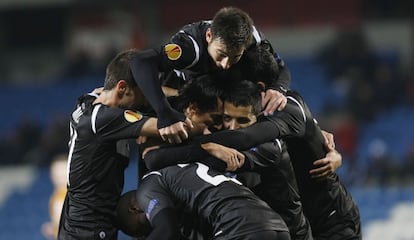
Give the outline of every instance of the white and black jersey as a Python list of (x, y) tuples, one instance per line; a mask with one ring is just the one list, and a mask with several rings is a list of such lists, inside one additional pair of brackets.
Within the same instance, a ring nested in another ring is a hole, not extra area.
[[(163, 128), (179, 121), (183, 121), (185, 116), (175, 110), (168, 104), (161, 90), (161, 82), (170, 82), (167, 86), (178, 88), (188, 79), (198, 76), (223, 71), (217, 67), (207, 50), (206, 32), (211, 25), (211, 21), (200, 21), (186, 25), (173, 35), (169, 41), (158, 48), (147, 49), (142, 51), (132, 58), (130, 62), (131, 71), (135, 80), (145, 96), (152, 106), (158, 117), (158, 128)], [(280, 57), (273, 53), (273, 49), (271, 45), (254, 26), (251, 47), (260, 44), (265, 44), (269, 46), (269, 50), (275, 55), (276, 61), (281, 69), (278, 78), (272, 79), (269, 85), (270, 88), (285, 92), (289, 87), (291, 78), (289, 69)], [(160, 75), (163, 80), (160, 81)]]
[(170, 208), (179, 207), (178, 212), (182, 212), (183, 209), (190, 210), (197, 216), (210, 225), (214, 239), (242, 239), (243, 236), (265, 231), (288, 232), (288, 228), (282, 219), (279, 214), (275, 213), (268, 205), (240, 183), (236, 179), (227, 177), (201, 163), (192, 163), (172, 166), (164, 168), (158, 171), (153, 171), (146, 175), (140, 184), (138, 189), (137, 196), (140, 208), (144, 210), (150, 222), (151, 223), (163, 209)]
[(300, 193), (302, 203), (305, 215), (309, 220), (312, 230), (315, 239), (361, 239), (361, 231), (359, 209), (352, 197), (335, 173), (332, 174), (322, 181), (314, 179), (310, 175), (309, 171), (314, 168), (313, 162), (317, 160), (325, 157), (327, 152), (324, 146), (324, 138), (316, 120), (312, 116), (311, 112), (301, 96), (297, 92), (289, 91), (287, 94), (288, 101), (284, 110), (280, 112), (275, 112), (274, 116), (259, 118), (257, 123), (249, 127), (242, 129), (230, 131), (221, 131), (213, 135), (203, 136), (203, 139), (199, 139), (199, 143), (214, 142), (235, 148), (246, 149), (276, 138), (281, 138), (286, 142), (287, 147), (294, 170)]
[[(271, 207), (275, 211), (279, 214), (286, 223), (289, 229), (292, 239), (311, 240), (312, 235), (309, 223), (304, 215), (294, 172), (284, 142), (280, 140), (276, 140), (271, 142), (265, 143), (242, 152), (245, 156), (245, 163), (243, 167), (233, 174)], [(154, 170), (174, 164), (194, 162), (198, 159), (202, 159), (200, 162), (220, 172), (224, 173), (226, 166), (224, 162), (211, 156), (197, 144), (192, 144), (191, 141), (188, 145), (175, 147), (168, 146), (152, 151), (146, 155), (145, 162), (150, 170)]]
[(61, 217), (59, 233), (59, 239), (116, 239), (117, 230), (113, 222), (115, 209), (124, 185), (124, 171), (129, 161), (129, 150), (128, 139), (137, 138), (143, 125), (148, 118), (135, 111), (109, 107), (102, 104), (93, 104), (96, 97), (92, 95), (85, 95), (79, 98), (79, 103), (72, 114), (70, 123), (71, 137), (69, 145), (67, 193)]

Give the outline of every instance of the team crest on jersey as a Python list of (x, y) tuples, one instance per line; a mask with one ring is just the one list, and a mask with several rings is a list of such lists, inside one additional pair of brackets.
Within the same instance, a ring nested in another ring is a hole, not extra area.
[(129, 122), (133, 123), (138, 121), (142, 119), (143, 117), (141, 113), (140, 115), (140, 113), (129, 110), (125, 110), (124, 113), (124, 118)]
[(167, 56), (170, 60), (176, 60), (180, 58), (182, 54), (182, 50), (180, 46), (176, 44), (168, 44), (166, 45), (165, 46), (165, 52)]

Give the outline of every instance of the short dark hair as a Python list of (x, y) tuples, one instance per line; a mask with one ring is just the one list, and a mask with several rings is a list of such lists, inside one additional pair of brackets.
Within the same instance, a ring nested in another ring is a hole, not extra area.
[(195, 104), (200, 111), (204, 113), (210, 111), (217, 109), (217, 100), (220, 96), (222, 92), (222, 89), (219, 85), (219, 81), (217, 81), (214, 74), (205, 74), (192, 79), (187, 83), (179, 91), (179, 95), (177, 98), (177, 109), (181, 110), (185, 110), (190, 104)]
[(244, 78), (257, 83), (259, 81), (263, 82), (267, 86), (274, 82), (278, 79), (280, 70), (274, 56), (266, 45), (260, 45), (247, 49), (239, 62), (234, 66), (241, 71), (241, 73)]
[(106, 74), (104, 86), (104, 90), (109, 90), (115, 87), (119, 80), (125, 80), (130, 87), (136, 87), (137, 85), (131, 71), (130, 66), (130, 61), (133, 57), (139, 53), (139, 50), (135, 49), (130, 49), (119, 53), (111, 60), (106, 69)]
[(235, 81), (231, 88), (227, 88), (223, 95), (222, 100), (230, 103), (237, 107), (242, 106), (252, 106), (252, 113), (256, 115), (256, 116), (260, 113), (262, 108), (261, 103), (262, 100), (261, 91), (258, 85), (250, 81), (246, 80), (240, 81)]
[(247, 47), (252, 41), (253, 37), (253, 21), (247, 13), (238, 8), (232, 7), (224, 7), (219, 10), (215, 15), (212, 21), (211, 27), (212, 39), (220, 38), (227, 47), (234, 50), (239, 49), (243, 47)]

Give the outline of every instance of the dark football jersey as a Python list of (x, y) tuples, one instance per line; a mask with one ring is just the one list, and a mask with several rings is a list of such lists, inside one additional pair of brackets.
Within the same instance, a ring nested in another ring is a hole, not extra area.
[[(326, 150), (323, 144), (324, 140), (317, 122), (312, 116), (311, 112), (300, 96), (296, 92), (291, 92), (288, 97), (296, 104), (302, 113), (304, 121), (297, 129), (296, 133), (284, 138), (287, 144), (290, 157), (295, 170), (297, 180), (302, 199), (305, 215), (309, 218), (315, 239), (356, 239), (361, 238), (359, 209), (352, 197), (340, 180), (337, 174), (333, 173), (323, 180), (316, 180), (311, 177), (309, 171), (314, 168), (313, 162), (326, 156)], [(339, 235), (339, 238), (334, 237)]]
[(273, 210), (280, 214), (288, 226), (290, 231), (291, 238), (298, 240), (313, 240), (310, 225), (304, 214), (302, 206), (301, 199), (296, 181), (295, 174), (284, 142), (280, 140), (276, 140), (273, 142), (269, 142), (250, 149), (249, 151), (242, 151), (246, 157), (245, 165), (251, 169), (243, 169), (249, 171), (242, 173), (250, 175), (257, 173), (260, 177), (260, 182), (255, 186), (251, 187), (252, 191), (263, 200), (271, 206)]
[[(160, 49), (161, 57), (161, 69), (172, 70), (172, 69), (179, 70), (183, 70), (187, 75), (196, 76), (217, 71), (218, 69), (207, 51), (207, 47), (206, 34), (207, 30), (211, 25), (211, 21), (200, 21), (186, 25), (175, 34), (172, 37), (169, 42)], [(264, 39), (254, 26), (253, 37), (254, 35), (251, 45), (261, 43)]]
[[(186, 79), (190, 79), (203, 74), (221, 71), (213, 61), (207, 50), (206, 31), (211, 26), (211, 21), (201, 21), (186, 25), (174, 35), (168, 42), (157, 49), (150, 49), (144, 50), (131, 59), (130, 65), (133, 76), (138, 85), (147, 99), (151, 104), (158, 117), (158, 128), (163, 128), (179, 121), (183, 121), (186, 117), (172, 108), (163, 95), (161, 88), (161, 82), (180, 81), (177, 83), (167, 83), (167, 86), (180, 87)], [(277, 79), (273, 79), (269, 85), (270, 88), (284, 92), (289, 89), (290, 81), (290, 72), (287, 66), (279, 56), (275, 56), (278, 64), (281, 70)], [(262, 34), (257, 31), (254, 26), (251, 46), (262, 44), (269, 45), (269, 50), (273, 52), (273, 49), (268, 41), (263, 38)], [(163, 72), (160, 82), (160, 72)]]
[(189, 209), (205, 221), (212, 227), (214, 239), (236, 239), (241, 236), (262, 231), (288, 231), (287, 226), (278, 214), (273, 211), (266, 203), (261, 200), (248, 189), (235, 179), (227, 177), (201, 163), (192, 163), (167, 167), (157, 171), (150, 172), (139, 185), (138, 192), (138, 201), (141, 207), (145, 212), (150, 222), (159, 212), (165, 208), (177, 206), (188, 210)]
[(291, 161), (293, 165), (300, 193), (305, 215), (310, 221), (313, 233), (315, 238), (322, 235), (326, 237), (320, 239), (330, 239), (329, 232), (332, 236), (342, 230), (345, 236), (360, 238), (360, 219), (358, 207), (350, 194), (345, 187), (340, 181), (338, 176), (334, 173), (322, 181), (318, 181), (310, 177), (309, 171), (314, 168), (313, 162), (326, 156), (324, 140), (317, 122), (313, 117), (309, 109), (300, 95), (295, 92), (291, 91), (287, 93), (288, 102), (285, 109), (281, 112), (276, 112), (273, 116), (269, 117), (260, 118), (258, 123), (244, 129), (229, 131), (222, 131), (215, 134), (198, 138), (199, 143), (214, 142), (238, 149), (246, 149), (277, 138), (281, 138), (286, 141)]
[(70, 125), (71, 137), (69, 144), (68, 171), (68, 190), (61, 218), (60, 235), (63, 239), (71, 237), (85, 239), (113, 239), (113, 234), (117, 232), (113, 222), (115, 209), (124, 185), (124, 171), (128, 164), (129, 158), (129, 150), (128, 139), (137, 138), (143, 125), (148, 118), (135, 111), (109, 107), (102, 104), (92, 104), (96, 97), (92, 95), (86, 95), (79, 98), (79, 102), (71, 117)]
[[(252, 189), (254, 193), (271, 206), (273, 210), (280, 214), (288, 226), (293, 239), (312, 239), (312, 237), (309, 223), (304, 215), (294, 172), (283, 141), (275, 140), (275, 141), (262, 144), (243, 152), (246, 158), (243, 168), (233, 175), (243, 182), (244, 185)], [(193, 162), (197, 159), (203, 159), (201, 162), (218, 171), (223, 172), (226, 166), (222, 161), (208, 155), (207, 152), (200, 148), (198, 144), (189, 144), (185, 146), (173, 147), (164, 147), (146, 154), (145, 163), (152, 169), (158, 169), (172, 164)]]

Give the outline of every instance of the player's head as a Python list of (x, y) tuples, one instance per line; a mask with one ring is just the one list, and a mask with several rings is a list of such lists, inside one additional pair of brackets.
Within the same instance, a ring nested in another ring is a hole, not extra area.
[(261, 90), (258, 85), (250, 81), (245, 80), (236, 82), (232, 88), (224, 93), (223, 98), (223, 128), (232, 130), (247, 127), (253, 124), (257, 121), (257, 117), (260, 113), (261, 109), (261, 101), (262, 99)]
[(119, 229), (126, 234), (134, 237), (138, 237), (148, 235), (151, 230), (150, 225), (146, 217), (144, 212), (139, 208), (136, 196), (136, 190), (132, 190), (123, 194), (120, 199), (117, 205), (116, 212), (116, 219)]
[(246, 50), (242, 58), (235, 67), (237, 69), (240, 71), (244, 79), (247, 79), (254, 82), (262, 82), (267, 85), (274, 82), (278, 79), (279, 75), (279, 67), (272, 52), (269, 48), (270, 46), (266, 44), (262, 44), (250, 48)]
[(215, 81), (213, 75), (203, 75), (189, 81), (180, 91), (178, 98), (179, 109), (182, 109), (187, 117), (192, 121), (194, 128), (190, 130), (192, 135), (198, 135), (206, 131), (211, 126), (221, 122), (222, 106), (222, 102), (219, 97), (222, 91), (218, 85), (218, 81)]
[(115, 91), (114, 95), (116, 96), (116, 106), (122, 108), (134, 108), (148, 104), (143, 94), (138, 87), (133, 77), (130, 67), (129, 63), (132, 57), (138, 53), (138, 50), (134, 49), (129, 49), (118, 54), (112, 59), (108, 65), (106, 70), (106, 74), (104, 86), (104, 91)]
[(222, 69), (228, 69), (232, 65), (238, 62), (247, 46), (252, 42), (253, 22), (248, 14), (240, 9), (233, 7), (226, 7), (219, 10), (213, 18), (211, 26), (206, 33), (206, 38), (208, 45), (208, 52), (211, 57), (217, 66)]

